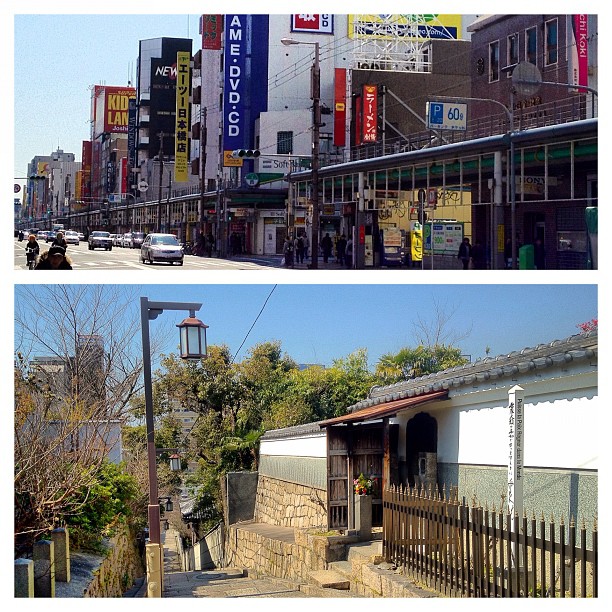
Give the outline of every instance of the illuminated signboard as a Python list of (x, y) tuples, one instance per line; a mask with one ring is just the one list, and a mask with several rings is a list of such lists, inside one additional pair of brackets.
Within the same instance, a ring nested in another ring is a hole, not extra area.
[(300, 14), (296, 15), (291, 15), (291, 32), (302, 32), (328, 34), (333, 34), (333, 15), (323, 15)]
[(391, 39), (397, 36), (404, 36), (408, 38), (437, 39), (460, 39), (461, 31), (462, 15), (441, 14), (379, 15), (349, 15), (349, 38), (376, 38)]

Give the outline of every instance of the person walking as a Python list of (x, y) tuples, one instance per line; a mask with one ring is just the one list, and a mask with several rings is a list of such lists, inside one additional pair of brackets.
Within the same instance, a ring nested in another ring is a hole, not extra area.
[(462, 242), (459, 248), (457, 257), (462, 263), (464, 271), (465, 270), (469, 269), (469, 265), (471, 257), (471, 253), (472, 249), (469, 238), (465, 237)]
[(283, 248), (283, 252), (285, 261), (285, 265), (288, 269), (289, 267), (294, 268), (294, 243), (291, 237), (288, 235), (284, 242)]
[(329, 258), (332, 252), (333, 246), (332, 239), (327, 232), (321, 242), (321, 246), (323, 253), (323, 257), (324, 263), (328, 263)]
[(345, 257), (345, 262), (346, 268), (352, 268), (353, 256), (353, 244), (352, 237), (349, 236), (346, 244)]
[(343, 234), (338, 238), (336, 245), (337, 257), (338, 263), (340, 266), (345, 265), (346, 255), (346, 251), (347, 241)]
[(486, 255), (485, 250), (480, 241), (477, 239), (471, 250), (471, 255), (474, 266), (474, 269), (486, 269)]
[(298, 264), (303, 264), (304, 260), (305, 250), (304, 239), (303, 235), (300, 234), (296, 241), (296, 259)]
[(206, 243), (207, 255), (209, 258), (212, 257), (212, 254), (215, 249), (215, 239), (211, 231), (210, 230), (206, 238)]

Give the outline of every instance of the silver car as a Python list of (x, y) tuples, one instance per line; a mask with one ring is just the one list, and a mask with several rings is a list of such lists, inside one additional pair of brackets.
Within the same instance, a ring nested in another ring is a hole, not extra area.
[(183, 265), (184, 252), (176, 236), (171, 234), (152, 233), (147, 235), (142, 244), (141, 249), (141, 262), (151, 264), (156, 261), (172, 263), (178, 263), (178, 265)]
[(65, 233), (64, 237), (66, 241), (67, 244), (74, 244), (79, 245), (80, 241), (79, 236), (77, 232), (72, 230), (67, 230)]

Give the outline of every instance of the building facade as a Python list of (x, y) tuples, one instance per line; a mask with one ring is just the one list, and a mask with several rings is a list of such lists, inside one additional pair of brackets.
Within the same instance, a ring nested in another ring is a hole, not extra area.
[(390, 485), (456, 488), (459, 496), (493, 507), (507, 507), (509, 480), (509, 438), (514, 428), (511, 393), (518, 385), (523, 391), (523, 440), (520, 466), (526, 512), (566, 518), (582, 516), (590, 522), (597, 513), (599, 453), (593, 441), (594, 424), (598, 422), (599, 407), (597, 377), (597, 332), (591, 332), (461, 366), (386, 387), (373, 388), (367, 398), (348, 408), (347, 415), (316, 423), (266, 432), (261, 440), (259, 477), (278, 486), (299, 487), (305, 498), (324, 500), (329, 528), (351, 529), (354, 514), (352, 494), (353, 481), (360, 473), (378, 479), (373, 491), (373, 516), (381, 522), (381, 488)]

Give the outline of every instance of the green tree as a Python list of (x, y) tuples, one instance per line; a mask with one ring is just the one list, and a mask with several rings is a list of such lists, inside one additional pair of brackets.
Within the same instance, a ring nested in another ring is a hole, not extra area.
[(467, 363), (467, 359), (461, 356), (461, 349), (454, 347), (441, 345), (430, 347), (420, 345), (414, 348), (406, 347), (395, 353), (388, 353), (381, 356), (376, 366), (375, 372), (381, 383), (386, 385), (436, 372)]

